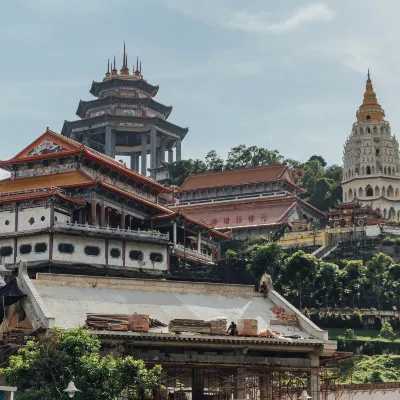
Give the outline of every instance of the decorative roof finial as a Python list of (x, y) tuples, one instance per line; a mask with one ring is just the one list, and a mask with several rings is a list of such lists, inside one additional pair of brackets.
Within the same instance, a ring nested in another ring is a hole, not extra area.
[(118, 75), (117, 74), (116, 63), (115, 58), (115, 54), (114, 57), (114, 63), (113, 67), (111, 71), (111, 75), (114, 76)]
[(108, 61), (107, 68), (106, 77), (109, 77), (111, 75), (110, 70), (110, 61), (108, 57)]
[(127, 57), (125, 41), (124, 42), (123, 59), (123, 61), (122, 66), (120, 71), (121, 75), (129, 75), (129, 69), (127, 63)]
[(142, 71), (142, 65), (140, 60), (140, 65), (139, 70), (140, 74)]
[(126, 49), (125, 42), (124, 40), (124, 44), (123, 57), (123, 69), (126, 65), (125, 63), (126, 61)]
[(139, 64), (138, 58), (137, 56), (136, 69), (137, 72), (139, 69), (139, 65), (138, 62)]
[(368, 72), (367, 77), (368, 75), (368, 80), (370, 80), (370, 71), (368, 67)]

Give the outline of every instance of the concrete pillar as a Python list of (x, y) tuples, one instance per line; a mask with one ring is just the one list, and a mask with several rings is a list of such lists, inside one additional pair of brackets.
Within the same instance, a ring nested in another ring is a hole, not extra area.
[(136, 153), (130, 153), (130, 169), (135, 170), (133, 171), (139, 172), (139, 153), (134, 152)]
[(82, 143), (83, 144), (88, 147), (90, 147), (90, 137), (89, 133), (85, 133), (87, 134), (83, 134)]
[(140, 154), (138, 153), (136, 153), (135, 166), (135, 171), (139, 173), (140, 169), (139, 170), (140, 159), (139, 161), (140, 157)]
[(156, 149), (156, 166), (158, 166), (161, 162), (161, 148), (159, 147), (157, 148)]
[(174, 150), (170, 149), (168, 151), (168, 163), (172, 164), (174, 162), (173, 159), (173, 151)]
[(91, 212), (90, 217), (91, 215), (90, 221), (90, 225), (97, 225), (96, 210), (97, 202), (96, 200), (92, 200), (91, 203)]
[(315, 354), (311, 354), (310, 357), (310, 366), (313, 367), (313, 368), (309, 374), (309, 381), (308, 388), (307, 388), (309, 396), (314, 400), (320, 400), (319, 383), (319, 356)]
[(192, 371), (192, 400), (203, 400), (204, 396), (204, 370), (200, 368), (193, 368)]
[(176, 142), (176, 161), (181, 161), (181, 139), (178, 139)]
[(126, 229), (125, 222), (126, 215), (124, 211), (121, 211), (120, 218), (120, 229)]
[(165, 154), (166, 142), (167, 138), (166, 137), (162, 137), (160, 143), (160, 161), (165, 161)]
[(147, 172), (147, 132), (146, 134), (145, 132), (141, 134), (141, 171), (140, 171), (142, 175), (146, 176)]
[(153, 169), (156, 167), (156, 155), (157, 143), (156, 130), (153, 126), (150, 131), (150, 168)]
[(200, 254), (201, 250), (201, 231), (198, 231), (197, 238), (197, 250)]
[(106, 226), (106, 208), (104, 204), (101, 204), (100, 207), (100, 223), (99, 225), (103, 227)]
[(111, 158), (115, 158), (115, 142), (116, 136), (115, 131), (111, 129), (112, 128), (108, 126), (106, 127), (105, 136), (105, 154)]
[(245, 378), (246, 376), (246, 372), (245, 368), (237, 368), (236, 377), (237, 375), (236, 382), (235, 399), (246, 399), (246, 382)]
[(177, 243), (177, 223), (175, 220), (173, 223), (173, 244), (176, 245)]

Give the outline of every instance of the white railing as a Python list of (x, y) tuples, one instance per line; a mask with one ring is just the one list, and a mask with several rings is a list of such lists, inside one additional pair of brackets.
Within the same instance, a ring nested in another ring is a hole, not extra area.
[(8, 192), (0, 193), (0, 197), (6, 197), (20, 195), (36, 193), (40, 193), (44, 192), (53, 191), (55, 190), (61, 193), (66, 194), (66, 191), (57, 187), (51, 186), (47, 187), (34, 189), (29, 189), (17, 191), (12, 191)]
[(61, 222), (55, 222), (54, 227), (64, 228), (82, 231), (88, 232), (101, 233), (111, 234), (124, 235), (130, 236), (136, 238), (148, 239), (161, 240), (165, 240), (169, 241), (169, 234), (167, 233), (165, 234), (158, 231), (136, 230), (122, 229), (118, 228), (114, 228), (107, 226), (104, 227), (95, 225), (73, 223)]
[(212, 262), (212, 256), (205, 252), (199, 252), (190, 248), (184, 246), (180, 244), (175, 244), (174, 247), (175, 249), (188, 254), (189, 255), (195, 256), (195, 257), (203, 259), (209, 262)]

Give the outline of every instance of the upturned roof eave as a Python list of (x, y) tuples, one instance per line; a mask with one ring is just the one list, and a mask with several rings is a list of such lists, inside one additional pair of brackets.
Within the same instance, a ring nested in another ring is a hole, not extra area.
[(146, 93), (153, 97), (158, 93), (159, 87), (158, 85), (156, 86), (150, 84), (146, 81), (142, 79), (138, 80), (132, 80), (118, 79), (118, 77), (114, 77), (114, 78), (107, 80), (98, 82), (94, 81), (93, 81), (89, 92), (94, 96), (97, 97), (101, 89), (96, 89), (99, 87), (106, 86), (110, 85), (111, 82), (115, 82), (116, 81), (122, 83), (127, 86), (141, 85), (148, 88), (148, 92), (144, 89), (145, 93)]

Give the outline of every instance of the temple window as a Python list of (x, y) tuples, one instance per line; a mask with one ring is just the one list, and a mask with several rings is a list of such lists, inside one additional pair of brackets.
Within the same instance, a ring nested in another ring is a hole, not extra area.
[(375, 189), (375, 196), (380, 196), (380, 190), (378, 186), (376, 186)]
[(74, 251), (74, 246), (73, 244), (65, 243), (60, 243), (58, 246), (58, 251), (61, 253), (72, 254)]
[(91, 256), (99, 256), (100, 254), (100, 248), (96, 246), (85, 246), (84, 251), (86, 255)]
[(129, 253), (129, 258), (132, 260), (142, 261), (143, 259), (143, 252), (141, 251), (135, 250), (131, 250)]
[(150, 253), (150, 260), (153, 262), (162, 262), (163, 260), (163, 255), (160, 253), (159, 253), (154, 252)]
[(369, 175), (371, 174), (371, 168), (372, 167), (368, 166), (366, 168), (366, 174)]
[(121, 254), (121, 250), (117, 248), (112, 248), (110, 251), (110, 256), (113, 258), (120, 258)]
[(0, 251), (1, 257), (5, 257), (10, 256), (13, 254), (13, 248), (10, 246), (3, 246), (5, 247), (1, 247)]
[(377, 157), (379, 154), (379, 149), (375, 149), (377, 150), (375, 152)]
[(43, 242), (39, 243), (35, 244), (35, 245), (34, 249), (35, 253), (45, 253), (47, 250), (47, 243)]
[(373, 195), (373, 190), (371, 186), (367, 186), (366, 191), (366, 196), (368, 197), (372, 197)]
[(366, 118), (368, 120), (372, 119), (371, 118), (370, 115), (367, 115)]
[(5, 222), (5, 225), (9, 225), (10, 223), (9, 219), (8, 221), (7, 219)]
[(24, 255), (26, 254), (30, 254), (32, 251), (32, 245), (30, 244), (24, 244), (20, 246), (20, 254)]

